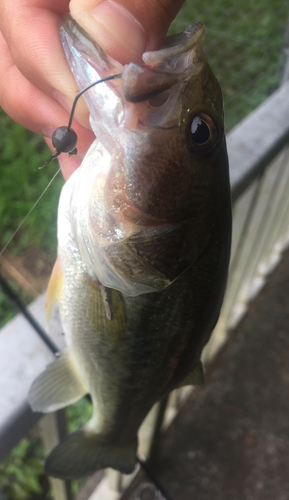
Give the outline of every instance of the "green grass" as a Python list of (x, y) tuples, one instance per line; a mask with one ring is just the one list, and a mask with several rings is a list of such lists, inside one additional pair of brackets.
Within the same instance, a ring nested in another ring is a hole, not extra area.
[[(0, 167), (1, 171), (0, 194), (0, 252), (29, 211), (47, 185), (58, 167), (57, 161), (41, 170), (39, 168), (51, 154), (42, 137), (32, 133), (12, 121), (0, 108)], [(64, 182), (60, 173), (39, 203), (27, 219), (19, 232), (8, 246), (9, 252), (18, 254), (31, 247), (44, 251), (48, 256), (56, 257), (56, 224), (58, 199), (61, 188)], [(0, 288), (0, 328), (15, 315), (17, 310), (9, 301)], [(25, 303), (31, 302), (31, 297), (15, 284), (9, 283)]]
[[(56, 161), (43, 169), (39, 170), (49, 156), (50, 152), (43, 139), (16, 124), (0, 109), (0, 157), (1, 171), (0, 194), (0, 217), (1, 225), (0, 240), (1, 250), (33, 205), (47, 185), (58, 167), (58, 163)], [(51, 255), (56, 253), (56, 224), (58, 199), (63, 180), (60, 173), (36, 207), (28, 217), (20, 231), (9, 246), (9, 250), (18, 253), (31, 246), (35, 246)]]
[[(44, 473), (44, 454), (37, 425), (27, 438), (22, 439), (17, 446), (15, 446), (4, 461), (0, 465), (0, 499), (3, 494), (3, 500), (48, 500), (52, 499), (47, 478)], [(67, 427), (68, 433), (72, 433), (85, 424), (92, 417), (92, 406), (87, 398), (83, 398), (66, 409)], [(75, 494), (86, 480), (80, 480), (78, 481), (72, 481), (72, 492)]]
[(48, 485), (48, 481), (44, 475), (43, 458), (43, 451), (39, 437), (32, 436), (22, 439), (18, 445), (13, 449), (9, 455), (0, 465), (0, 483), (1, 499), (10, 500), (43, 500), (51, 498)]
[(208, 2), (198, 2), (186, 1), (181, 11), (172, 25), (170, 33), (182, 31), (190, 24), (199, 21), (203, 22), (206, 28), (206, 34), (204, 42), (204, 54), (216, 75), (223, 89), (227, 130), (230, 129), (262, 102), (279, 84), (281, 71), (280, 58), (284, 41), (285, 29), (289, 14), (288, 2), (284, 0), (262, 0), (237, 2), (232, 0), (212, 0)]
[(68, 424), (68, 433), (74, 432), (81, 427), (91, 418), (92, 414), (92, 405), (90, 401), (85, 397), (79, 401), (69, 406), (66, 410), (66, 416)]

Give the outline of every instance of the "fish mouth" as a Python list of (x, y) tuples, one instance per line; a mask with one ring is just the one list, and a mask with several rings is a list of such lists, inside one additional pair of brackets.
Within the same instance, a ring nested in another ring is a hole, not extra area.
[[(202, 58), (202, 41), (204, 37), (204, 27), (202, 23), (196, 23), (187, 28), (183, 33), (167, 36), (160, 50), (155, 51), (145, 52), (142, 57), (145, 66), (142, 67), (134, 63), (125, 66), (123, 72), (123, 92), (125, 97), (128, 102), (136, 103), (147, 100), (151, 100), (156, 96), (166, 91), (184, 79), (184, 75), (191, 65), (191, 68), (196, 67)], [(192, 66), (192, 51), (194, 60)]]
[[(180, 81), (184, 79), (184, 74), (190, 69), (188, 77), (192, 75), (192, 68), (196, 68), (202, 57), (202, 41), (204, 37), (204, 25), (199, 22), (188, 27), (184, 32), (166, 37), (160, 49), (156, 51), (147, 51), (142, 56), (143, 66), (132, 62), (124, 66), (106, 54), (102, 49), (68, 13), (63, 17), (60, 29), (63, 38), (63, 33), (67, 34), (73, 47), (97, 72), (101, 78), (117, 73), (122, 72), (122, 93), (126, 101), (133, 103), (137, 103), (151, 99), (169, 89)], [(105, 85), (114, 86), (119, 89), (119, 84), (109, 82)], [(75, 74), (76, 80), (80, 77)]]
[[(202, 23), (196, 23), (188, 28), (182, 33), (166, 37), (163, 45), (160, 50), (145, 52), (142, 56), (143, 66), (132, 62), (124, 66), (106, 54), (98, 44), (67, 14), (63, 19), (60, 28), (61, 41), (69, 64), (80, 89), (84, 89), (90, 84), (100, 79), (122, 73), (121, 78), (105, 82), (93, 87), (83, 94), (90, 112), (90, 122), (94, 132), (109, 153), (115, 151), (115, 142), (113, 136), (119, 138), (119, 128), (132, 131), (147, 128), (169, 128), (179, 126), (180, 97), (184, 88), (193, 75), (199, 71), (204, 62), (202, 47), (202, 41), (204, 37), (204, 27)], [(102, 124), (104, 115), (106, 119), (106, 126)]]
[[(151, 173), (151, 159), (147, 160), (148, 155), (152, 156), (155, 149), (164, 164), (169, 162), (160, 144), (170, 141), (173, 134), (177, 135), (180, 124), (182, 108), (181, 101), (184, 90), (194, 74), (201, 70), (204, 63), (202, 48), (204, 29), (203, 23), (197, 23), (187, 28), (183, 33), (166, 37), (163, 46), (157, 51), (145, 52), (142, 57), (144, 65), (139, 65), (133, 62), (124, 66), (107, 55), (101, 48), (70, 16), (66, 15), (62, 23), (60, 34), (66, 56), (76, 80), (81, 89), (100, 79), (112, 75), (122, 73), (122, 78), (113, 80), (94, 86), (84, 94), (90, 113), (90, 122), (94, 133), (111, 157), (110, 167), (106, 174), (105, 205), (114, 218), (125, 223), (131, 221), (138, 225), (160, 225), (182, 220), (185, 215), (183, 210), (173, 218), (175, 198), (180, 198), (171, 181), (170, 190), (166, 193), (162, 186), (169, 183), (164, 168), (157, 168)], [(163, 196), (172, 198), (164, 201), (162, 210), (158, 213)], [(168, 216), (164, 213), (169, 203)], [(175, 178), (179, 175), (177, 171)]]

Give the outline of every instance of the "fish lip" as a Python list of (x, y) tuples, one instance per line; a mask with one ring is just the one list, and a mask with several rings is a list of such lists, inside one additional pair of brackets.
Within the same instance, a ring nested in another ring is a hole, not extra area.
[(70, 37), (72, 40), (75, 47), (79, 52), (85, 50), (85, 53), (93, 59), (94, 59), (96, 51), (100, 55), (102, 60), (106, 63), (109, 63), (109, 58), (103, 50), (89, 35), (72, 17), (68, 12), (62, 18), (60, 22), (60, 27), (64, 27), (64, 30), (68, 32)]
[[(183, 53), (191, 50), (199, 44), (201, 44), (204, 37), (205, 29), (203, 23), (198, 22), (192, 25), (191, 25), (183, 32), (177, 34), (166, 36), (163, 45), (159, 50), (153, 51), (147, 51), (143, 53), (142, 58), (143, 61), (146, 66), (153, 67), (161, 62), (177, 57)], [(86, 50), (85, 51), (87, 55), (94, 59), (96, 53), (99, 55), (105, 64), (109, 64), (111, 61), (115, 62), (120, 66), (124, 66), (106, 54), (103, 50), (77, 22), (72, 17), (69, 13), (68, 13), (63, 16), (60, 23), (60, 27), (62, 27), (68, 32), (76, 47), (80, 51)], [(172, 72), (176, 72), (176, 68), (172, 68)]]
[[(174, 35), (170, 35), (166, 37), (162, 46), (159, 50), (153, 51), (148, 51), (143, 54), (142, 58), (145, 64), (150, 67), (159, 66), (160, 62), (175, 58), (186, 52), (188, 52), (198, 45), (202, 45), (202, 41), (204, 37), (205, 28), (202, 22), (198, 22), (192, 25), (191, 25), (183, 32)], [(172, 68), (172, 72), (176, 72), (176, 68)]]
[(72, 17), (68, 12), (62, 18), (60, 22), (60, 30), (62, 29), (69, 34), (69, 36), (72, 41), (74, 48), (84, 57), (88, 60), (99, 73), (101, 77), (109, 76), (114, 73), (121, 73), (123, 69), (123, 65), (106, 54), (101, 47)]
[(197, 71), (203, 61), (202, 44), (204, 36), (204, 26), (201, 22), (190, 26), (182, 33), (167, 37), (163, 46), (160, 50), (144, 53), (142, 58), (145, 65), (142, 66), (132, 62), (124, 67), (122, 75), (123, 85), (123, 94), (127, 102), (137, 103), (152, 99), (152, 98), (171, 89), (178, 84), (185, 83), (192, 74)]

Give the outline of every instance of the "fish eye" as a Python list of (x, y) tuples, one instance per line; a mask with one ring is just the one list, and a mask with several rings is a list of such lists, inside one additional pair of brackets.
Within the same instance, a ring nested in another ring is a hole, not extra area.
[(198, 154), (205, 154), (211, 152), (217, 144), (219, 138), (219, 134), (218, 130), (211, 117), (204, 113), (198, 113), (194, 117), (190, 123), (189, 136), (190, 145), (193, 150)]

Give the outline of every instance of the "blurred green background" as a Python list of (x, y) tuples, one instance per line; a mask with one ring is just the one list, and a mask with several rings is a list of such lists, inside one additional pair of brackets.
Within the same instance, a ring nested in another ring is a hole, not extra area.
[(171, 33), (182, 31), (190, 24), (200, 20), (206, 26), (206, 33), (204, 43), (204, 53), (222, 87), (224, 99), (226, 127), (228, 131), (270, 95), (279, 85), (284, 63), (285, 46), (289, 44), (289, 6), (286, 0), (257, 0), (253, 2), (232, 0), (214, 0), (207, 2), (202, 1), (198, 2), (187, 1), (171, 27)]
[[(170, 29), (170, 33), (182, 31), (190, 24), (199, 21), (205, 23), (206, 33), (204, 44), (205, 55), (221, 84), (224, 96), (226, 127), (230, 129), (262, 102), (279, 86), (285, 61), (285, 49), (289, 44), (288, 22), (289, 10), (288, 2), (284, 0), (257, 0), (253, 1), (211, 0), (207, 3), (187, 0)], [(42, 139), (14, 123), (0, 109), (0, 167), (1, 171), (0, 192), (0, 252), (13, 233), (35, 202), (58, 168), (56, 161), (39, 171), (39, 168), (51, 154)], [(58, 198), (63, 182), (60, 173), (4, 253), (5, 262), (0, 261), (0, 271), (27, 304), (44, 289), (56, 254), (56, 222)], [(7, 500), (31, 500), (50, 498), (48, 483), (43, 474), (43, 453), (37, 428), (27, 438), (23, 439), (0, 466), (0, 498)], [(68, 409), (70, 431), (88, 419), (91, 410), (89, 404), (83, 400)], [(0, 289), (0, 327), (4, 325), (16, 312)], [(78, 489), (78, 483), (74, 483), (74, 488)]]

